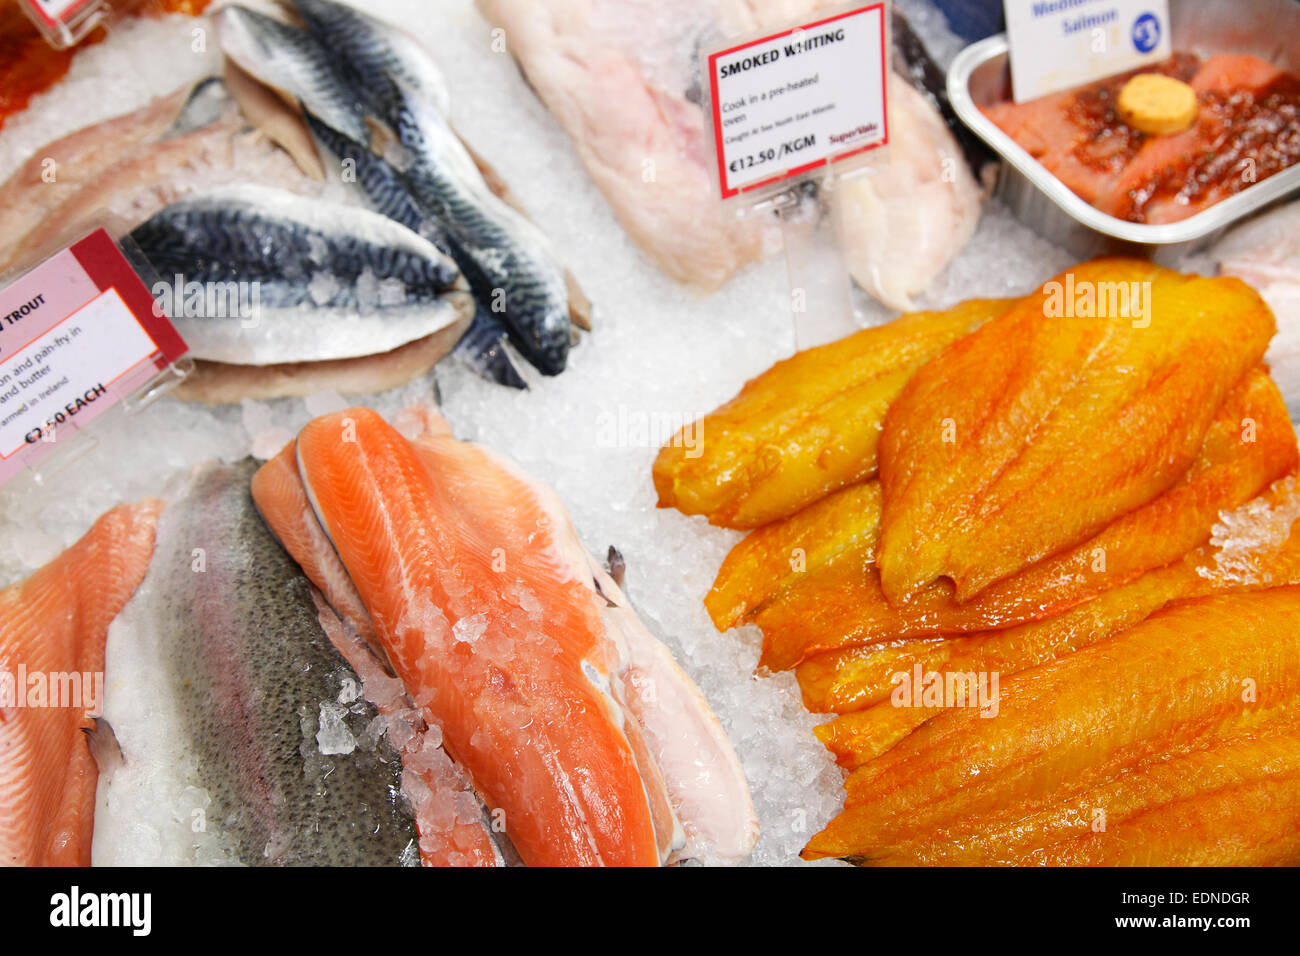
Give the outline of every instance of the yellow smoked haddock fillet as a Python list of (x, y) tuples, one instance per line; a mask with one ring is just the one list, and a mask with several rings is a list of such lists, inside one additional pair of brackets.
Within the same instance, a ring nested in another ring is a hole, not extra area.
[[(940, 638), (912, 639), (819, 654), (802, 662), (796, 669), (806, 708), (813, 712), (836, 712), (846, 717), (817, 728), (818, 737), (839, 756), (852, 749), (853, 732), (868, 720), (855, 714), (889, 707), (897, 673), (912, 674), (918, 665), (926, 672), (996, 672), (1004, 676), (1048, 662), (1135, 625), (1173, 601), (1206, 593), (1212, 585), (1196, 572), (1206, 556), (1199, 551), (1182, 563), (1154, 570), (1060, 614), (1008, 628)], [(922, 708), (908, 709), (918, 717), (912, 727), (935, 713)]]
[(1224, 594), (1183, 603), (1162, 611), (1131, 629), (1056, 661), (1000, 680), (997, 717), (985, 718), (977, 708), (950, 709), (930, 720), (884, 754), (849, 775), (845, 810), (805, 847), (804, 858), (845, 857), (866, 860), (887, 857), (895, 846), (958, 828), (980, 816), (1020, 808), (1025, 815), (1047, 809), (1071, 793), (1104, 783), (1157, 758), (1207, 749), (1244, 735), (1261, 736), (1286, 725), (1300, 701), (1300, 587), (1290, 586), (1261, 591)]
[(938, 580), (896, 607), (887, 600), (874, 564), (880, 497), (877, 483), (869, 482), (843, 490), (793, 516), (753, 532), (732, 550), (704, 602), (720, 630), (747, 619), (764, 630), (763, 665), (784, 670), (815, 654), (889, 640), (1008, 627), (1061, 612), (1156, 567), (1175, 562), (1206, 540), (1220, 511), (1240, 505), (1298, 466), (1296, 439), (1284, 401), (1266, 372), (1256, 367), (1234, 387), (1208, 427), (1194, 463), (1173, 486), (1154, 499), (1112, 522), (1090, 539), (991, 586), (966, 603), (957, 602), (950, 581)]
[[(936, 711), (906, 707), (911, 723), (897, 717), (883, 718), (897, 685), (895, 675), (920, 672), (949, 674), (994, 673), (1004, 677), (1057, 659), (1129, 628), (1174, 601), (1204, 596), (1219, 590), (1251, 590), (1300, 583), (1300, 502), (1293, 478), (1287, 478), (1224, 519), (1236, 527), (1247, 521), (1251, 528), (1223, 547), (1208, 542), (1174, 565), (1152, 570), (1063, 613), (1010, 628), (961, 636), (897, 641), (817, 655), (806, 660), (796, 670), (807, 708), (812, 711), (833, 711), (845, 716), (818, 727), (815, 731), (844, 767), (857, 767), (901, 739), (900, 728), (917, 726)], [(1229, 537), (1227, 524), (1218, 526)]]
[(788, 518), (771, 523), (750, 533), (730, 551), (703, 603), (718, 631), (724, 631), (746, 620), (753, 612), (778, 595), (842, 559), (858, 570), (871, 563), (878, 537), (881, 497), (879, 481), (870, 480), (851, 485), (814, 503)]
[(1018, 806), (967, 820), (943, 833), (901, 844), (871, 862), (881, 865), (1128, 865), (1133, 866), (1294, 865), (1300, 858), (1300, 710), (1293, 707), (1264, 735), (1246, 734), (1209, 749), (1162, 760), (1156, 760), (1027, 816)]
[(747, 383), (737, 397), (686, 429), (660, 451), (652, 470), (659, 506), (707, 516), (714, 525), (750, 529), (791, 514), (832, 491), (876, 473), (877, 449), (884, 413), (917, 368), (954, 341), (1008, 308), (1012, 300), (970, 300), (946, 311), (909, 314), (883, 326), (867, 329), (830, 344), (800, 352)]
[[(1172, 602), (1207, 593), (1213, 585), (1196, 574), (1197, 569), (1191, 562), (1157, 570), (1065, 613), (1009, 629), (953, 638), (908, 641), (889, 649), (889, 656), (873, 654), (870, 647), (814, 657), (797, 670), (808, 709), (827, 709), (827, 703), (845, 707), (847, 711), (815, 729), (815, 734), (845, 769), (854, 770), (886, 752), (929, 719), (945, 712), (946, 697), (931, 707), (925, 694), (931, 674), (940, 688), (952, 686), (967, 694), (979, 691), (979, 675), (998, 674), (998, 681), (1065, 656), (1136, 625)], [(923, 706), (895, 706), (895, 693), (914, 687), (912, 702)], [(1286, 583), (1300, 583), (1300, 574), (1293, 574)], [(907, 674), (906, 689), (895, 675)]]
[[(103, 700), (93, 701), (85, 680), (104, 673), (107, 629), (145, 576), (153, 552), (155, 526), (163, 505), (154, 499), (117, 507), (102, 516), (84, 537), (26, 580), (0, 591), (0, 672), (12, 675), (13, 683), (0, 694), (0, 866), (89, 866), (98, 771), (84, 732), (94, 727), (86, 707), (103, 707)], [(58, 701), (72, 706), (55, 706), (49, 675), (78, 673), (81, 701)], [(46, 689), (42, 701), (34, 699), (35, 684), (17, 685), (20, 666), (27, 675), (42, 675)], [(17, 706), (19, 693), (25, 706)]]
[(941, 831), (899, 843), (867, 861), (872, 865), (1085, 865), (1134, 866), (1283, 865), (1300, 859), (1300, 737), (1296, 710), (1291, 710), (1264, 734), (1245, 734), (1203, 750), (1150, 761), (1028, 814), (1019, 804), (969, 818)]
[[(1101, 259), (1076, 266), (958, 342), (919, 370), (888, 411), (879, 446), (883, 513), (877, 561), (885, 594), (896, 605), (942, 576), (953, 580), (956, 598), (962, 602), (1046, 556), (1084, 541), (1117, 517), (1149, 501), (1179, 480), (1194, 460), (1205, 433), (1232, 386), (1260, 361), (1276, 327), (1272, 313), (1257, 293), (1239, 279), (1186, 276), (1137, 260)], [(1144, 306), (1139, 317), (1114, 317), (1109, 289), (1121, 288)], [(1103, 299), (1108, 318), (1090, 314)], [(1080, 291), (1094, 291), (1092, 310)]]
[[(856, 769), (889, 749), (930, 718), (942, 713), (947, 700), (936, 701), (936, 706), (894, 706), (905, 687), (916, 688), (914, 701), (929, 704), (922, 691), (932, 674), (941, 684), (974, 688), (979, 674), (999, 674), (999, 680), (1065, 656), (1132, 627), (1173, 602), (1203, 596), (1219, 588), (1230, 590), (1259, 588), (1225, 578), (1217, 579), (1208, 572), (1214, 565), (1214, 549), (1208, 544), (1174, 565), (1156, 569), (1064, 613), (1011, 628), (943, 639), (918, 639), (819, 655), (804, 662), (796, 671), (808, 710), (835, 710), (842, 715), (815, 728), (815, 734), (845, 769)], [(1300, 533), (1267, 559), (1269, 585), (1300, 584)]]

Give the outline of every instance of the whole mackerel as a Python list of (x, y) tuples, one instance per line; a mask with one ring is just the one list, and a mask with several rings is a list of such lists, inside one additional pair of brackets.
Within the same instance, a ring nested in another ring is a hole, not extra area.
[(164, 513), (147, 579), (109, 632), (106, 711), (125, 758), (117, 769), (100, 777), (93, 861), (111, 864), (236, 862), (251, 865), (411, 865), (418, 860), (415, 824), (400, 794), (402, 763), (385, 741), (368, 732), (377, 711), (359, 695), (360, 681), (322, 629), (308, 580), (266, 529), (250, 498), (249, 483), (258, 463), (248, 459), (233, 465), (214, 463), (202, 467)]
[[(466, 275), (481, 305), (491, 310), (479, 318), (476, 341), (485, 336), (493, 316), (499, 316), (516, 348), (544, 375), (557, 375), (565, 368), (572, 337), (565, 272), (542, 230), (491, 192), (469, 153), (447, 124), (445, 87), (430, 59), (417, 43), (390, 26), (326, 0), (310, 0), (296, 5), (310, 32), (295, 29), (253, 10), (236, 5), (223, 7), (218, 19), (224, 51), (248, 71), (301, 102), (308, 113), (361, 146), (370, 145), (370, 135), (356, 135), (348, 116), (336, 124), (331, 104), (341, 100), (360, 104), (368, 118), (387, 124), (407, 153), (400, 178), (424, 220), (437, 224), (448, 250)], [(262, 63), (296, 62), (294, 69), (271, 72)], [(340, 86), (327, 96), (321, 92), (332, 84)], [(338, 63), (330, 61), (325, 51), (333, 51)]]

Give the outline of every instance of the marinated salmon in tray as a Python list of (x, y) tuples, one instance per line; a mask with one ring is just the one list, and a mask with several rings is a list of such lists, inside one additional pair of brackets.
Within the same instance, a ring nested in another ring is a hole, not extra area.
[[(1221, 54), (1202, 59), (1191, 53), (1179, 53), (1155, 66), (1022, 103), (1001, 102), (984, 110), (990, 119), (1082, 199), (1115, 218), (1137, 223), (1160, 224), (1181, 221), (1300, 161), (1300, 78), (1254, 56)], [(1144, 122), (1122, 107), (1121, 99), (1134, 81), (1154, 74), (1176, 80), (1196, 102), (1184, 128), (1164, 133), (1143, 132)]]

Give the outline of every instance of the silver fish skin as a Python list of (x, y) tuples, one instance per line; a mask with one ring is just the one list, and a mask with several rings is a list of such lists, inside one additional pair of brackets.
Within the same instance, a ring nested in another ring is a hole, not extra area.
[(384, 159), (308, 114), (307, 122), (319, 146), (342, 162), (350, 162), (355, 170), (357, 182), (374, 210), (428, 238), (443, 252), (453, 257), (462, 269), (475, 300), (473, 321), (456, 347), (455, 352), (475, 373), (486, 379), (511, 388), (527, 389), (527, 383), (505, 344), (508, 331), (492, 310), (492, 289), (490, 283), (472, 259), (447, 237), (444, 230), (425, 216), (403, 175)]
[[(101, 779), (96, 820), (95, 862), (149, 862), (131, 858), (123, 834), (143, 822), (114, 815), (114, 793), (123, 807), (136, 806), (121, 792), (133, 779), (150, 781), (147, 764), (163, 760), (178, 741), (155, 738), (160, 724), (183, 738), (175, 766), (192, 771), (191, 788), (207, 793), (206, 826), (233, 860), (248, 865), (396, 865), (417, 860), (415, 822), (400, 795), (402, 762), (382, 738), (376, 744), (365, 733), (377, 711), (359, 695), (360, 681), (322, 629), (308, 581), (263, 525), (247, 488), (258, 463), (247, 459), (232, 465), (213, 463), (202, 467), (164, 513), (148, 578), (110, 634), (110, 646), (123, 667), (134, 664), (133, 673), (114, 672), (110, 657), (107, 702), (123, 752), (122, 767)], [(163, 681), (169, 699), (165, 706), (132, 714), (132, 681)], [(349, 753), (322, 733), (322, 722), (343, 724), (356, 744)], [(170, 817), (177, 808), (159, 805), (158, 812)]]
[(215, 18), (222, 51), (245, 71), (277, 90), (300, 101), (311, 112), (350, 137), (364, 143), (369, 143), (369, 129), (365, 122), (365, 104), (340, 74), (336, 65), (337, 57), (305, 31), (288, 25), (257, 11), (238, 5), (229, 5), (218, 11)]
[(23, 235), (14, 248), (20, 255), (3, 261), (0, 272), (10, 265), (35, 264), (102, 224), (116, 235), (126, 233), (172, 202), (214, 188), (251, 180), (311, 196), (318, 187), (304, 176), (297, 164), (256, 129), (249, 128), (222, 80), (213, 78), (201, 82), (169, 128), (159, 136), (141, 144), (110, 166), (96, 171), (83, 185), (47, 211), (46, 217)]
[(348, 5), (328, 0), (293, 0), (292, 5), (309, 30), (326, 48), (336, 51), (342, 60), (341, 71), (351, 84), (364, 94), (371, 109), (381, 116), (388, 117), (397, 105), (390, 78), (402, 82), (424, 101), (444, 115), (449, 115), (450, 93), (446, 80), (423, 45), (401, 28)]
[[(385, 353), (453, 325), (474, 307), (455, 263), (424, 238), (388, 218), (360, 207), (325, 201), (266, 187), (241, 185), (220, 188), (170, 204), (130, 234), (157, 271), (171, 300), (168, 312), (195, 357), (232, 364), (255, 365), (333, 360)], [(191, 282), (205, 293), (202, 302), (184, 292)]]
[(400, 83), (396, 84), (402, 100), (394, 121), (400, 143), (412, 153), (413, 161), (405, 173), (415, 199), (478, 266), (504, 300), (500, 314), (516, 347), (543, 374), (554, 375), (564, 371), (571, 342), (571, 326), (564, 270), (544, 232), (490, 191), (469, 153), (441, 115)]
[[(193, 87), (188, 86), (156, 99), (137, 110), (87, 127), (43, 145), (0, 186), (5, 201), (0, 207), (0, 274), (37, 264), (43, 249), (32, 250), (31, 235), (49, 227), (49, 221), (59, 209), (79, 193), (102, 181), (113, 167), (152, 144), (172, 126), (189, 102)], [(56, 162), (59, 173), (54, 182), (49, 182), (46, 165), (51, 158)]]
[(223, 79), (215, 75), (199, 80), (192, 89), (182, 108), (170, 126), (161, 134), (160, 141), (166, 141), (183, 136), (219, 122), (233, 107), (233, 101)]
[[(562, 373), (572, 343), (568, 291), (563, 267), (543, 231), (490, 191), (471, 155), (451, 129), (434, 96), (403, 78), (404, 66), (397, 73), (383, 72), (373, 51), (362, 53), (365, 69), (351, 65), (353, 82), (369, 81), (375, 85), (366, 89), (348, 87), (347, 70), (321, 58), (324, 42), (264, 16), (246, 16), (239, 22), (251, 31), (260, 31), (257, 40), (267, 62), (296, 61), (293, 70), (271, 71), (235, 49), (226, 49), (251, 74), (302, 102), (308, 113), (356, 142), (369, 145), (369, 136), (356, 136), (312, 105), (315, 100), (361, 102), (387, 111), (375, 117), (396, 132), (399, 144), (410, 154), (400, 172), (424, 219), (436, 223), (447, 241), (457, 247), (456, 258), (474, 287), (491, 290), (494, 311), (509, 332), (514, 347), (545, 376)], [(326, 97), (319, 92), (333, 85), (345, 87)], [(480, 282), (470, 275), (469, 260), (483, 277)], [(222, 15), (241, 9), (229, 6)]]

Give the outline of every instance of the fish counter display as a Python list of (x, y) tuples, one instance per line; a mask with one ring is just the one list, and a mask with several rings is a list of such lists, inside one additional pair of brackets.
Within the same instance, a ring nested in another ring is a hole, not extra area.
[[(890, 7), (890, 146), (877, 166), (818, 197), (837, 229), (853, 314), (833, 340), (801, 350), (776, 215), (733, 216), (718, 203), (699, 54), (720, 41), (835, 12), (819, 0), (441, 0), (437, 3), (239, 0), (142, 6), (70, 56), (28, 46), (24, 20), (0, 17), (0, 48), (27, 50), (32, 71), (5, 102), (0, 138), (0, 272), (5, 286), (96, 228), (107, 228), (189, 349), (162, 391), (129, 398), (0, 488), (0, 863), (10, 866), (1231, 866), (1300, 864), (1300, 490), (1300, 266), (1292, 198), (1174, 255), (1140, 246), (1085, 260), (1048, 240), (1001, 199), (1002, 161), (949, 104), (948, 67), (966, 45), (934, 0), (898, 0)], [(1178, 126), (1154, 124), (1162, 97), (1120, 96), (1131, 74), (983, 113), (1085, 199), (1133, 220), (1175, 222), (1246, 186), (1197, 174), (1244, 116), (1230, 161), (1253, 156), (1264, 179), (1287, 171), (1299, 133), (1289, 74), (1264, 58), (1183, 50), (1141, 74), (1187, 83), (1194, 95)]]

